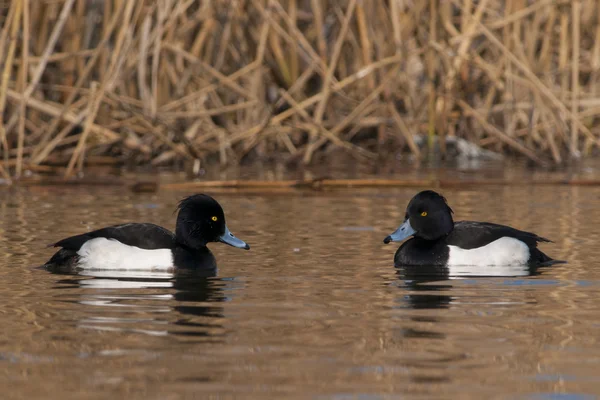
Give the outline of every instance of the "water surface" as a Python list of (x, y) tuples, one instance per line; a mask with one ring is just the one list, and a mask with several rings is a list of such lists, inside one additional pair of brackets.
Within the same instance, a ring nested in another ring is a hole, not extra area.
[(381, 240), (400, 224), (404, 208), (417, 189), (373, 189), (275, 194), (215, 193), (225, 210), (231, 232), (252, 245), (249, 252), (213, 243), (219, 269), (216, 276), (97, 271), (77, 274), (57, 274), (36, 268), (53, 254), (45, 245), (66, 236), (124, 221), (148, 221), (173, 229), (176, 203), (186, 192), (134, 194), (121, 189), (36, 187), (6, 190), (0, 194), (0, 272), (1, 285), (0, 380), (4, 398), (86, 399), (115, 398), (176, 399), (205, 397), (210, 394), (250, 398), (375, 399), (395, 398), (477, 398), (588, 399), (600, 393), (600, 310), (599, 189), (588, 187), (494, 187), (443, 191), (459, 219), (488, 220), (530, 230), (555, 241), (541, 247), (552, 257), (569, 260), (569, 264), (535, 270), (517, 268), (476, 277), (480, 271), (465, 269), (463, 277), (449, 276), (436, 269), (395, 269), (392, 262), (397, 245), (384, 245)]

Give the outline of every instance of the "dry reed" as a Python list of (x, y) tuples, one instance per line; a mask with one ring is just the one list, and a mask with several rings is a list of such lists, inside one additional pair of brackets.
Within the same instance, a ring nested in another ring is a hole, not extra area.
[(340, 148), (362, 158), (380, 158), (399, 151), (411, 152), (417, 159), (425, 153), (413, 141), (415, 134), (427, 134), (431, 145), (433, 137), (459, 136), (492, 150), (520, 155), (540, 165), (596, 153), (600, 143), (600, 3), (595, 0), (544, 0), (531, 3), (523, 0), (442, 0), (388, 1), (244, 0), (240, 1), (150, 0), (15, 0), (0, 4), (0, 142), (3, 160), (0, 175), (7, 181), (28, 171), (57, 171), (68, 177), (96, 160), (111, 157), (117, 163), (161, 165), (218, 161), (222, 164), (239, 162), (246, 157), (267, 159), (280, 156), (308, 163), (327, 148)]

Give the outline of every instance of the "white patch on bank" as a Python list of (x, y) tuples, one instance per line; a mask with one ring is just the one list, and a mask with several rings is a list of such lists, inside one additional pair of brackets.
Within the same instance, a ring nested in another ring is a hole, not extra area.
[(106, 270), (110, 269), (135, 270), (167, 270), (174, 267), (172, 251), (169, 249), (164, 249), (148, 250), (133, 246), (126, 245), (114, 239), (100, 238), (95, 238), (84, 243), (84, 244), (77, 253), (80, 257), (78, 266), (84, 269), (91, 269)]
[(456, 246), (449, 245), (449, 257), (447, 265), (450, 266), (521, 266), (527, 264), (530, 256), (530, 252), (528, 246), (523, 242), (517, 239), (509, 237), (503, 237), (484, 246), (472, 249), (462, 249)]

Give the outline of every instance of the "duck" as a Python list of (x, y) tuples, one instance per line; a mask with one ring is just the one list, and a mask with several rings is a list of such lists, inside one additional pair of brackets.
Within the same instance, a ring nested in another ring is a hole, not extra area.
[(400, 246), (394, 256), (394, 265), (411, 266), (478, 266), (482, 267), (499, 266), (516, 266), (521, 265), (540, 266), (566, 262), (552, 259), (537, 248), (539, 242), (552, 242), (534, 233), (522, 231), (508, 226), (487, 222), (465, 221), (454, 222), (452, 210), (443, 196), (432, 190), (418, 192), (410, 201), (407, 207), (404, 220), (398, 229), (384, 239), (384, 243), (399, 242), (411, 237)]
[(97, 230), (65, 238), (47, 247), (61, 248), (43, 265), (47, 268), (75, 268), (79, 270), (172, 270), (176, 268), (216, 268), (216, 261), (206, 244), (213, 242), (220, 242), (236, 248), (249, 250), (250, 246), (232, 234), (227, 226), (223, 209), (215, 199), (205, 194), (194, 194), (179, 201), (175, 232), (151, 223), (127, 223), (105, 227)]

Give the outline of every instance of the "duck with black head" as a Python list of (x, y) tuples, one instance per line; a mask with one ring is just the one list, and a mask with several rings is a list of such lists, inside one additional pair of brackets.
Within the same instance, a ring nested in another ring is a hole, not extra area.
[(250, 246), (232, 234), (227, 227), (223, 209), (216, 200), (206, 194), (197, 194), (184, 198), (179, 204), (175, 233), (155, 224), (147, 223), (129, 223), (111, 226), (63, 239), (50, 246), (60, 248), (44, 266), (48, 268), (112, 269), (137, 270), (169, 270), (173, 268), (216, 268), (216, 260), (206, 245), (211, 242), (221, 242), (237, 248), (249, 250)]
[(491, 266), (524, 265), (548, 265), (565, 261), (553, 260), (537, 248), (538, 243), (551, 241), (532, 233), (518, 230), (512, 227), (485, 222), (464, 221), (454, 222), (452, 216), (453, 212), (442, 195), (430, 190), (426, 190), (419, 193), (412, 198), (407, 207), (404, 221), (398, 229), (384, 239), (384, 243), (397, 242), (413, 237), (402, 244), (395, 254), (394, 260), (396, 265)]

